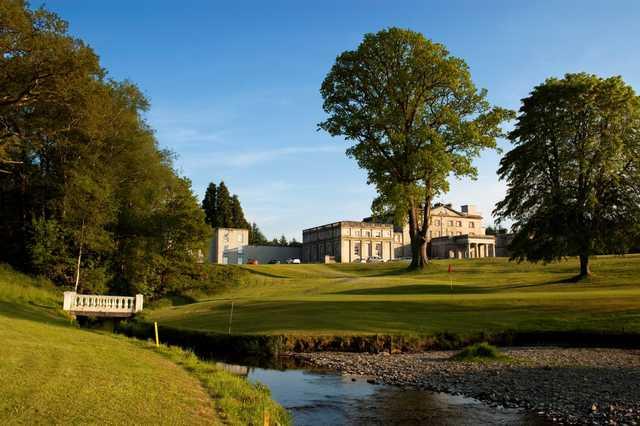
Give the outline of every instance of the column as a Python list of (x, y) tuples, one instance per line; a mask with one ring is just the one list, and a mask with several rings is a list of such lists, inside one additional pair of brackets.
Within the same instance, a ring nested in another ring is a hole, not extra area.
[(141, 294), (136, 294), (135, 299), (135, 307), (134, 312), (139, 312), (143, 310), (143, 295)]

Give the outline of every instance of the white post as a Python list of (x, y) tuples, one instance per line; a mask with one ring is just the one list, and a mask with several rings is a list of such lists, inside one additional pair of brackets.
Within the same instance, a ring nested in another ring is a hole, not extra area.
[(66, 291), (68, 292), (64, 292), (63, 306), (63, 310), (68, 311), (70, 311), (74, 303), (74, 300), (76, 296), (76, 292)]
[(135, 306), (134, 311), (135, 313), (139, 312), (143, 310), (143, 295), (141, 294), (136, 294), (135, 299)]

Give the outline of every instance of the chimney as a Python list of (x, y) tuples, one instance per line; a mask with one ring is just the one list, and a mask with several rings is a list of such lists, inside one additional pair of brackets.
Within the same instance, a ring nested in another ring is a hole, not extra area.
[(466, 215), (478, 215), (479, 213), (476, 208), (475, 205), (462, 205), (461, 208), (461, 212)]

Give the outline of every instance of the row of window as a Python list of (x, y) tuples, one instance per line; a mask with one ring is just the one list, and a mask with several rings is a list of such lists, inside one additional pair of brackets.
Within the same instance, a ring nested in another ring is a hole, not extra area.
[[(442, 232), (440, 231), (430, 231), (429, 233), (429, 237), (431, 238), (435, 238), (445, 236), (458, 236), (462, 235), (462, 232), (458, 231), (454, 233), (453, 231)], [(473, 232), (469, 232), (468, 235), (473, 236), (476, 234)]]
[[(368, 252), (369, 253), (361, 253), (361, 243), (357, 242), (355, 242), (353, 248), (354, 256), (359, 257), (363, 257), (361, 256), (367, 257), (371, 255), (370, 248), (371, 250), (371, 246), (367, 244), (365, 246)], [(383, 249), (382, 247), (382, 243), (375, 243), (374, 246), (374, 255), (380, 257), (382, 257)]]
[[(462, 221), (458, 220), (457, 221), (449, 220), (447, 222), (447, 226), (453, 227), (455, 222), (455, 227), (462, 227)], [(432, 220), (433, 221), (436, 227), (441, 225), (441, 220), (439, 219)], [(473, 222), (468, 222), (468, 227), (471, 228), (475, 228), (475, 223)]]
[(391, 237), (391, 231), (389, 230), (373, 229), (375, 230), (367, 230), (344, 228), (344, 236), (353, 236), (358, 237), (362, 236), (367, 237), (375, 237), (379, 238), (384, 236), (385, 237)]

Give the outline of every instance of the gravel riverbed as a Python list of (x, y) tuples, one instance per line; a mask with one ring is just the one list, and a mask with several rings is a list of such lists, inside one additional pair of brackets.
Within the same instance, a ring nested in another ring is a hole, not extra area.
[(451, 361), (454, 351), (435, 351), (413, 354), (310, 353), (294, 354), (295, 358), (316, 367), (337, 370), (346, 375), (358, 375), (370, 377), (371, 383), (383, 383), (462, 395), (475, 398), (495, 406), (527, 409), (560, 424), (598, 424), (631, 425), (640, 424), (640, 350), (579, 348), (536, 347), (532, 348), (509, 348), (502, 351), (509, 359), (505, 361), (469, 362)]

